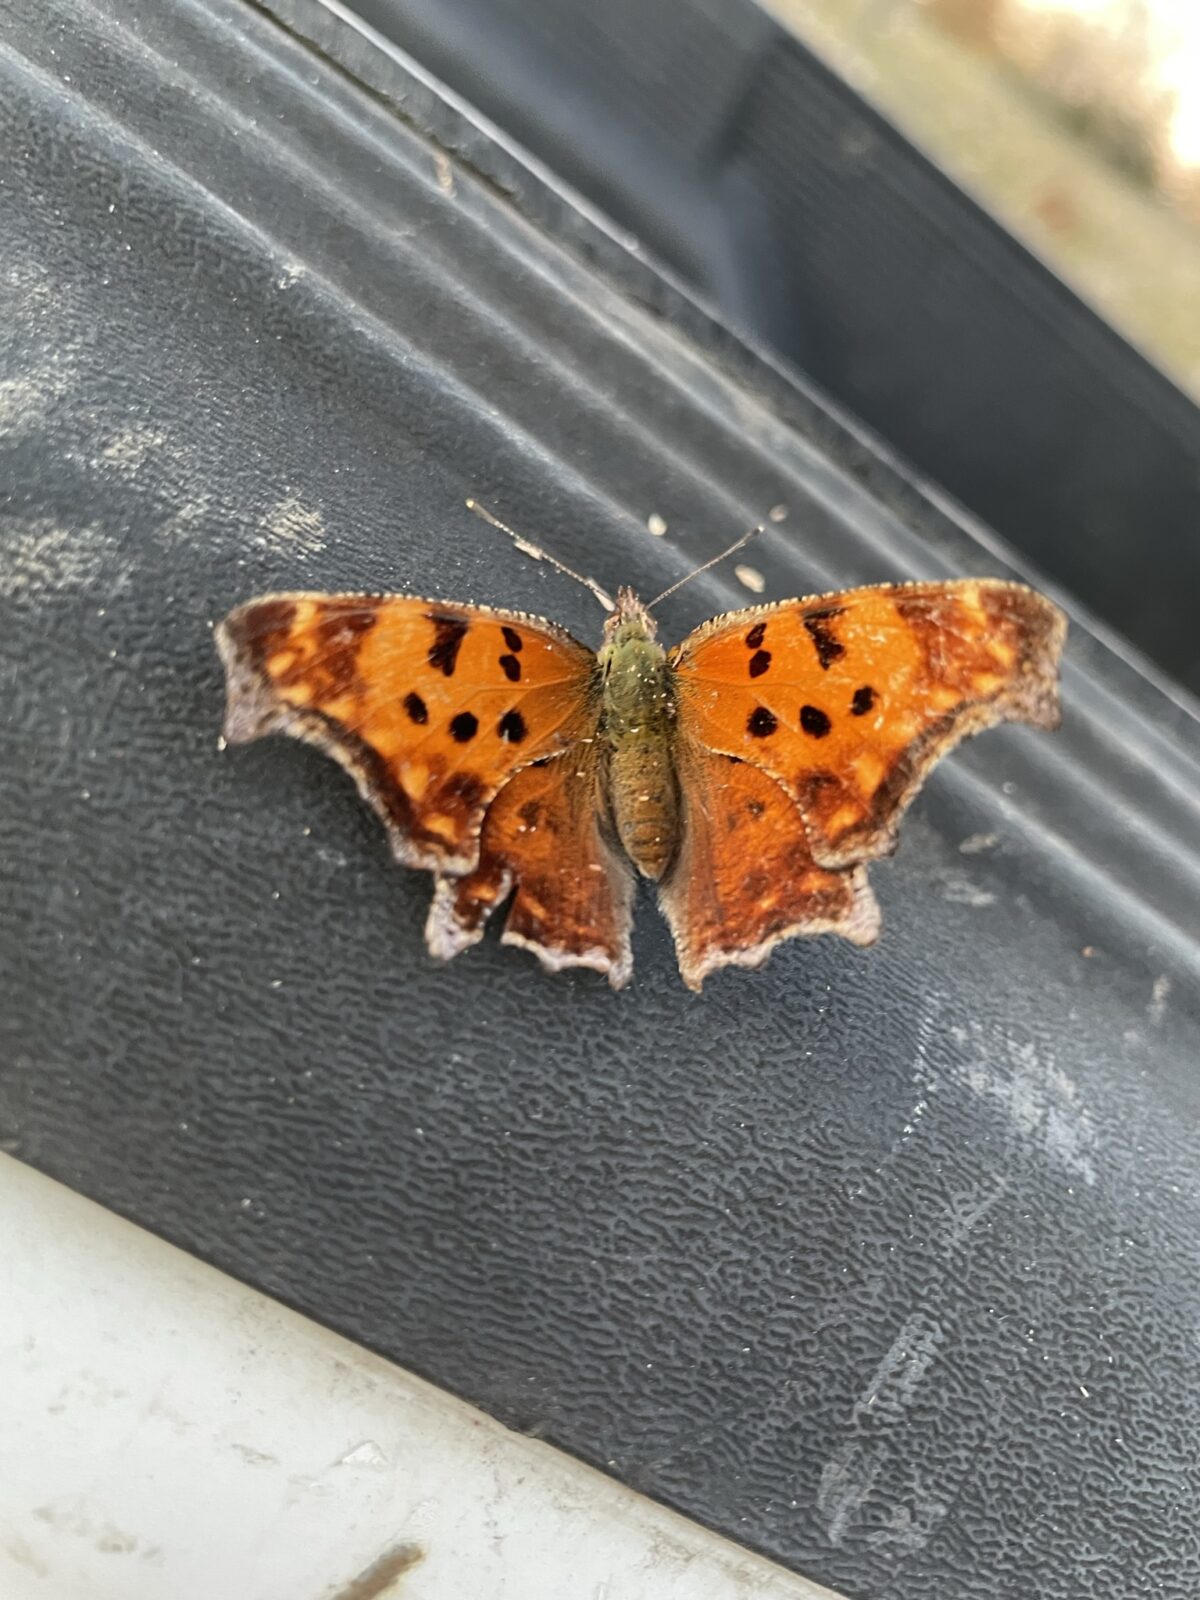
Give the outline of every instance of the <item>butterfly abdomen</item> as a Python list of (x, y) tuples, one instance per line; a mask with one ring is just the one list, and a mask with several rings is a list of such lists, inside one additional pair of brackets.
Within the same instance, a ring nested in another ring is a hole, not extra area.
[(676, 852), (679, 810), (675, 771), (668, 742), (655, 740), (614, 747), (610, 760), (610, 796), (618, 836), (626, 853), (643, 875), (656, 881), (662, 877)]
[(600, 658), (604, 673), (604, 705), (600, 731), (608, 746), (608, 789), (613, 821), (623, 849), (642, 875), (655, 880), (662, 878), (677, 851), (680, 810), (674, 756), (675, 707), (670, 669), (661, 646), (631, 626), (626, 636), (618, 634)]

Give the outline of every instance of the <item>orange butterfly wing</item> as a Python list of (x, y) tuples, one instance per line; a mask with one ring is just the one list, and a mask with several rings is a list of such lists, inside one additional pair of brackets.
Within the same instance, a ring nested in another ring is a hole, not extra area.
[(549, 971), (580, 965), (605, 973), (614, 988), (622, 988), (632, 974), (631, 936), (633, 876), (628, 860), (611, 844), (595, 745), (582, 745), (559, 758), (524, 768), (511, 779), (489, 809), (483, 830), (479, 866), (467, 876), (439, 878), (427, 925), (427, 940), (432, 954), (446, 960), (480, 939), (487, 916), (516, 887), (501, 941), (531, 949)]
[[(226, 739), (235, 744), (281, 731), (317, 744), (347, 769), (384, 824), (397, 860), (439, 875), (429, 932), (433, 953), (449, 956), (477, 938), (488, 911), (520, 881), (509, 932), (559, 964), (603, 964), (616, 982), (628, 968), (628, 890), (624, 871), (601, 849), (592, 752), (598, 713), (595, 654), (552, 623), (518, 613), (412, 597), (285, 593), (261, 596), (237, 608), (217, 627), (217, 642), (228, 676)], [(530, 827), (521, 808), (535, 800), (544, 807), (545, 827)], [(590, 893), (586, 903), (567, 887), (585, 871)]]
[(770, 773), (794, 799), (804, 818), (813, 857), (824, 867), (841, 868), (893, 850), (899, 821), (933, 764), (964, 737), (1007, 719), (1053, 729), (1059, 723), (1058, 667), (1066, 621), (1052, 602), (1020, 585), (987, 579), (865, 588), (726, 614), (698, 629), (674, 651), (681, 729), (709, 750), (737, 756)]
[(673, 652), (679, 728), (677, 755), (683, 813), (681, 848), (659, 898), (673, 931), (684, 981), (698, 989), (707, 973), (726, 964), (758, 966), (780, 939), (834, 931), (861, 945), (874, 941), (880, 918), (861, 863), (892, 849), (900, 817), (934, 762), (964, 736), (1007, 718), (1052, 728), (1058, 721), (1057, 668), (1066, 624), (1055, 606), (1022, 586), (984, 580), (871, 588), (729, 613), (702, 626)]
[(752, 763), (715, 753), (686, 738), (678, 746), (678, 767), (683, 806), (683, 829), (678, 855), (659, 891), (659, 902), (675, 941), (681, 975), (689, 988), (698, 990), (707, 974), (724, 965), (758, 967), (778, 942), (794, 936), (836, 932), (858, 944), (871, 944), (878, 935), (879, 913), (863, 867), (840, 870), (823, 869), (812, 859), (802, 818), (794, 800), (774, 778)]

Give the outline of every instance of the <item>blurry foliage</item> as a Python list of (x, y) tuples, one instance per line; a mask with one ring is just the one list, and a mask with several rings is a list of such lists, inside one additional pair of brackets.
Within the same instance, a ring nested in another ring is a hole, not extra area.
[(1061, 117), (1068, 132), (1088, 143), (1127, 175), (1152, 186), (1172, 181), (1180, 165), (1170, 138), (1179, 93), (1164, 80), (1163, 59), (1171, 45), (1168, 31), (1155, 23), (1155, 8), (1146, 0), (1110, 0), (1104, 8), (1043, 5), (1030, 6), (1025, 0), (916, 0), (931, 19), (980, 51), (992, 53), (1015, 70), (1017, 81), (1039, 97), (1048, 110)]

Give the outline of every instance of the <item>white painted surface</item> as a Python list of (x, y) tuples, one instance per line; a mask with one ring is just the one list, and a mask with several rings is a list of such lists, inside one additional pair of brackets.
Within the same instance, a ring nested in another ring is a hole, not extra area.
[(5, 1600), (467, 1600), (817, 1600), (829, 1594), (691, 1524), (544, 1444), (513, 1434), (491, 1419), (198, 1262), (7, 1157), (0, 1157), (0, 1596)]

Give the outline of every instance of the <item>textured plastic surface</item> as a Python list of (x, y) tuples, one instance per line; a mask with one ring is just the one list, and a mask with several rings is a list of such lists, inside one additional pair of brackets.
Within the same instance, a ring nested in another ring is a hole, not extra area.
[[(665, 930), (648, 902), (638, 920), (636, 982), (620, 997), (591, 975), (545, 978), (523, 953), (486, 944), (446, 969), (429, 963), (420, 935), (429, 882), (389, 867), (379, 830), (331, 763), (285, 740), (218, 754), (222, 678), (206, 625), (239, 599), (270, 586), (396, 587), (542, 610), (591, 639), (601, 618), (587, 594), (525, 559), (462, 509), (472, 493), (602, 581), (655, 591), (775, 504), (790, 508), (753, 556), (773, 596), (868, 580), (1012, 569), (822, 407), (719, 330), (364, 39), (344, 57), (372, 94), (258, 13), (237, 6), (16, 0), (0, 24), (0, 574), (4, 757), (0, 764), (0, 1132), (10, 1150), (246, 1280), (814, 1578), (864, 1597), (1188, 1595), (1200, 1585), (1200, 1285), (1197, 1281), (1199, 763), (1195, 719), (1075, 621), (1059, 735), (1000, 729), (953, 757), (918, 802), (896, 861), (874, 871), (888, 926), (871, 954), (828, 941), (786, 946), (763, 973), (718, 975), (698, 1001), (679, 986)], [(669, 637), (747, 594), (719, 570), (663, 607)]]

